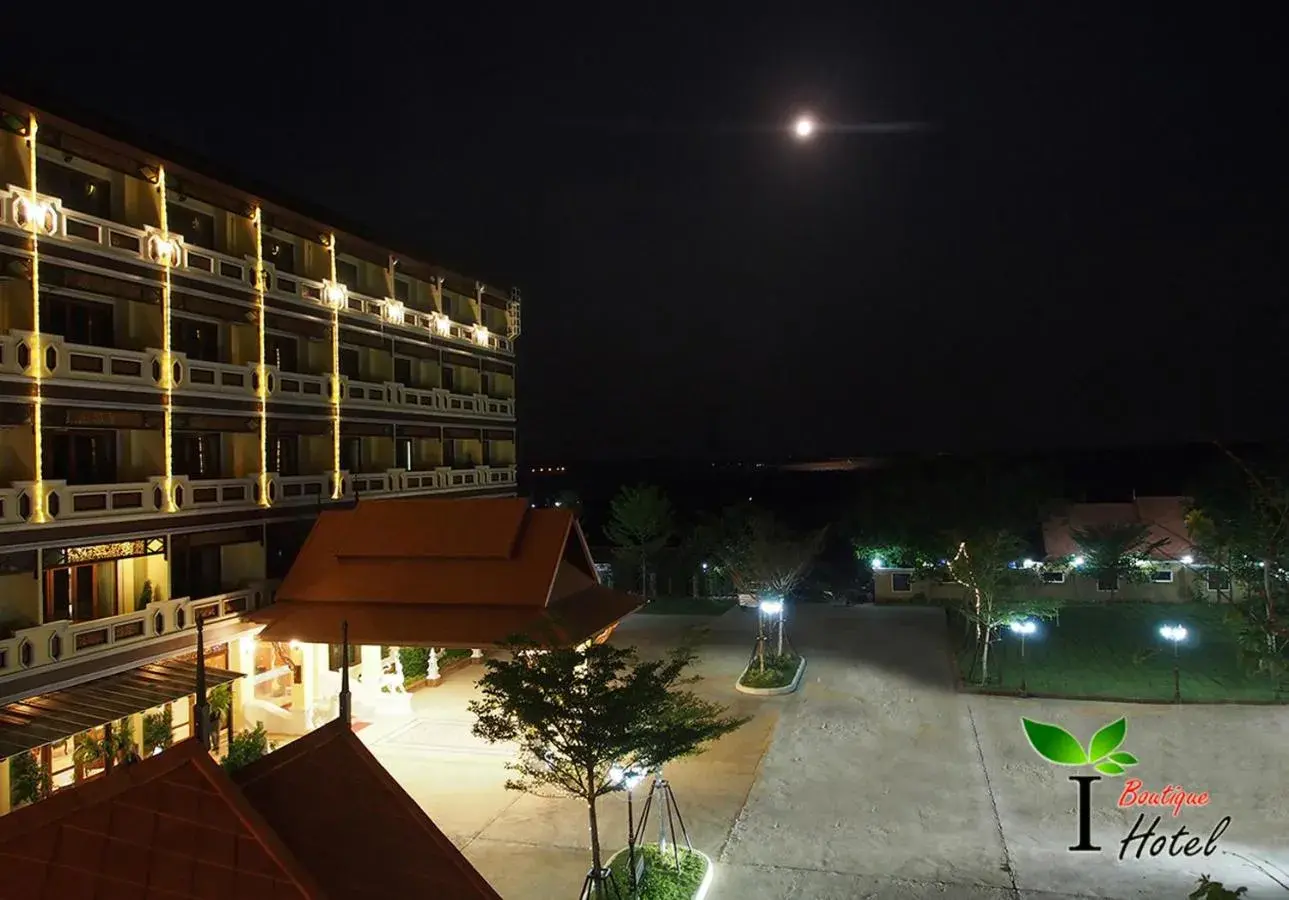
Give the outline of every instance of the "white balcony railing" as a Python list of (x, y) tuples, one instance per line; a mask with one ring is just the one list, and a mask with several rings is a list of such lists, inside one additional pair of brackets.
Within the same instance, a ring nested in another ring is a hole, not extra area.
[(272, 585), (267, 582), (260, 582), (239, 590), (199, 599), (179, 598), (153, 602), (140, 610), (115, 616), (80, 622), (61, 620), (15, 631), (11, 638), (0, 640), (0, 685), (5, 678), (39, 668), (70, 665), (90, 657), (99, 657), (186, 632), (194, 632), (198, 618), (207, 623), (231, 619), (259, 608), (269, 602)]
[[(163, 235), (151, 227), (139, 229), (65, 208), (57, 197), (42, 197), (51, 212), (42, 239), (69, 244), (103, 257), (161, 269), (165, 253), (175, 274), (198, 281), (207, 280), (220, 285), (235, 283), (249, 289), (254, 286), (255, 260), (250, 257), (237, 258), (216, 251), (191, 245), (178, 233)], [(436, 339), (469, 344), (512, 356), (513, 341), (483, 328), (445, 319), (440, 315), (407, 310), (393, 301), (349, 291), (344, 307), (347, 312), (413, 331), (426, 331)], [(270, 294), (328, 306), (322, 283), (305, 277), (278, 272), (271, 262), (264, 262), (265, 288)], [(11, 185), (0, 191), (0, 229), (26, 234), (26, 227), (17, 220), (15, 209), (28, 192)], [(395, 306), (399, 311), (397, 316), (390, 314)]]

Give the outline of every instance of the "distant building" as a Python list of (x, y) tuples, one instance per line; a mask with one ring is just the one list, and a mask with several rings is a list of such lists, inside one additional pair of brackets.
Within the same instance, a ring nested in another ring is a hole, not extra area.
[[(1031, 565), (1041, 566), (1039, 591), (1045, 595), (1065, 600), (1109, 599), (1160, 602), (1189, 602), (1199, 599), (1215, 600), (1229, 598), (1231, 587), (1226, 572), (1206, 566), (1191, 543), (1185, 520), (1187, 497), (1144, 497), (1121, 503), (1060, 503), (1042, 524), (1044, 558), (1029, 561)], [(1074, 536), (1075, 532), (1096, 526), (1139, 524), (1147, 526), (1147, 543), (1162, 542), (1153, 553), (1148, 581), (1116, 583), (1080, 571), (1079, 548)], [(921, 597), (935, 601), (962, 599), (965, 588), (952, 580), (919, 580), (914, 569), (885, 567), (874, 573), (876, 602), (896, 602)], [(1015, 564), (1023, 567), (1027, 561), (1018, 559)]]

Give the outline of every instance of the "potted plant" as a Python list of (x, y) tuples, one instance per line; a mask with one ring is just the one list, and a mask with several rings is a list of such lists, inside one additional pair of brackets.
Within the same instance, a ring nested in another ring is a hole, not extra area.
[(214, 748), (217, 753), (221, 745), (221, 731), (231, 726), (232, 699), (232, 690), (230, 684), (224, 684), (216, 687), (209, 692), (207, 701), (216, 725), (214, 729)]
[(162, 712), (146, 714), (143, 719), (143, 754), (148, 757), (158, 748), (166, 749), (171, 745), (173, 738), (172, 710), (167, 706)]
[(143, 585), (139, 597), (137, 608), (141, 610), (153, 601), (154, 594), (152, 581), (148, 578)]
[(22, 752), (9, 760), (10, 772), (10, 795), (11, 805), (15, 808), (44, 799), (51, 791), (50, 779), (34, 752)]

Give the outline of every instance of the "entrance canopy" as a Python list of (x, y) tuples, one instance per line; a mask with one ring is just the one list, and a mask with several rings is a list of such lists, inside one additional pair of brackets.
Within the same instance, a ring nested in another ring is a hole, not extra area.
[[(0, 708), (0, 760), (48, 744), (63, 741), (85, 731), (180, 699), (196, 692), (196, 664), (166, 661), (12, 703)], [(207, 686), (212, 688), (241, 678), (240, 673), (206, 667)]]
[(642, 605), (644, 600), (601, 585), (580, 527), (568, 509), (532, 509), (525, 499), (501, 498), (462, 499), (410, 498), (366, 500), (349, 509), (322, 512), (271, 606), (255, 612), (253, 620), (265, 624), (261, 640), (338, 643), (342, 624), (348, 621), (350, 642), (364, 644), (474, 648), (492, 648), (520, 635), (546, 646), (574, 645), (596, 637)]

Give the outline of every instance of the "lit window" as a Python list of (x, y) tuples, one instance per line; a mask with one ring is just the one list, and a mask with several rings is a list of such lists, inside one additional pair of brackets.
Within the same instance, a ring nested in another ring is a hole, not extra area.
[(911, 592), (912, 588), (911, 574), (907, 573), (891, 573), (892, 592), (897, 593), (906, 593)]

